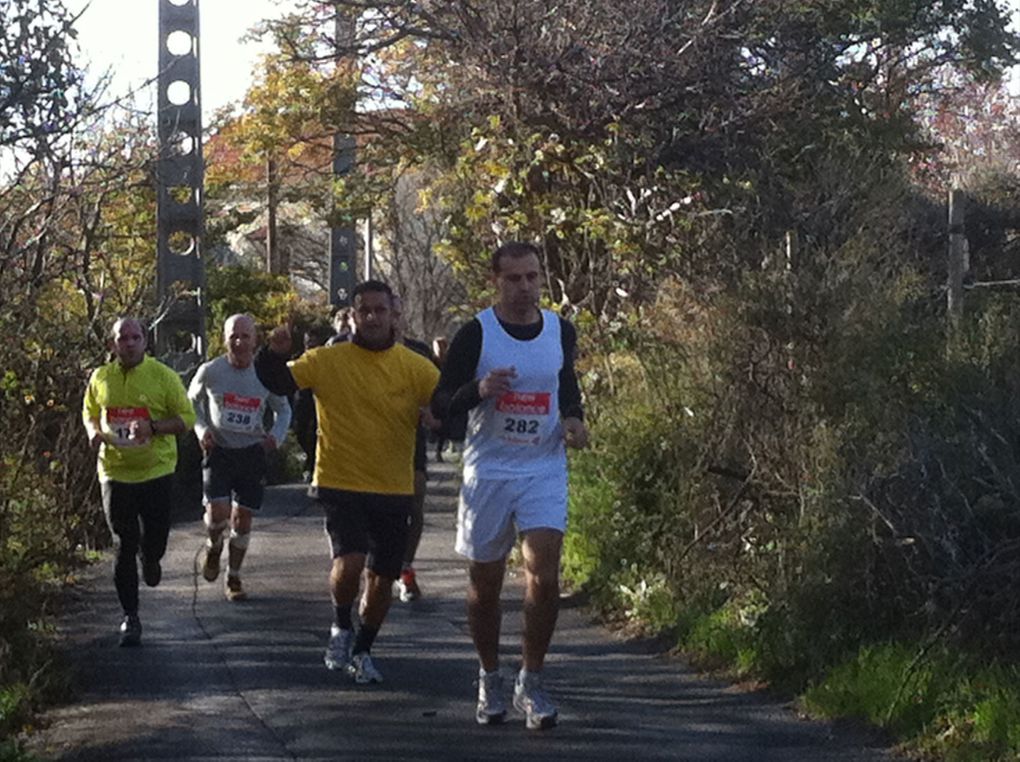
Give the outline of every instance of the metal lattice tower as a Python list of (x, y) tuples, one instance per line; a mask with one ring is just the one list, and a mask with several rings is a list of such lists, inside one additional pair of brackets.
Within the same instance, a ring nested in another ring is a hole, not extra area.
[[(329, 251), (329, 301), (335, 307), (345, 307), (351, 305), (351, 292), (356, 282), (356, 259), (357, 235), (352, 225), (348, 224), (330, 228)], [(339, 179), (349, 174), (355, 166), (356, 142), (353, 136), (340, 133), (333, 136), (333, 160), (332, 167), (334, 178)], [(334, 41), (338, 50), (350, 50), (353, 45), (355, 34), (355, 24), (353, 16), (336, 5), (334, 9), (335, 17)], [(345, 64), (345, 54), (337, 55), (336, 65), (342, 68)]]
[(203, 205), (203, 167), (201, 121), (199, 38), (199, 0), (157, 0), (159, 4), (159, 34), (157, 118), (159, 143), (157, 217), (157, 292), (165, 314), (156, 327), (156, 351), (162, 357), (178, 361), (174, 365), (189, 365), (205, 357), (205, 324), (203, 308), (204, 269), (201, 255), (204, 226)]
[[(356, 231), (350, 226), (331, 228), (329, 241), (330, 279), (330, 303), (337, 308), (351, 305), (351, 292), (356, 282), (356, 258), (357, 236)], [(346, 135), (336, 135), (333, 142), (334, 157), (333, 166), (334, 177), (339, 178), (349, 174), (354, 166), (355, 156), (355, 142), (353, 137)]]

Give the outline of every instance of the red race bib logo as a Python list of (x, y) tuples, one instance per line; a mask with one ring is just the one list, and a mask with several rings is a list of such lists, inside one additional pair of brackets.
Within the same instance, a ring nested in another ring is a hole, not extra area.
[(522, 416), (547, 416), (550, 412), (550, 400), (551, 394), (547, 392), (511, 392), (505, 394), (497, 400), (496, 411), (509, 415)]
[(262, 403), (260, 397), (247, 397), (230, 392), (224, 393), (224, 407), (235, 411), (253, 413), (257, 412)]
[(150, 414), (148, 408), (142, 407), (111, 407), (106, 409), (106, 420), (108, 431), (112, 436), (111, 444), (117, 447), (133, 447), (141, 444), (133, 436), (133, 428), (140, 420), (150, 420)]

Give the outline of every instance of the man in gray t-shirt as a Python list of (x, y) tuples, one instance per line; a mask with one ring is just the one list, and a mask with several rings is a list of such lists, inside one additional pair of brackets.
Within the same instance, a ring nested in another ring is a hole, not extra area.
[[(226, 354), (201, 365), (191, 383), (188, 393), (196, 412), (195, 430), (203, 451), (203, 490), (206, 507), (205, 522), (209, 533), (202, 575), (209, 582), (215, 581), (219, 574), (224, 532), (230, 526), (226, 597), (233, 602), (247, 597), (240, 582), (240, 568), (249, 543), (253, 512), (261, 508), (266, 474), (266, 453), (275, 449), (284, 440), (291, 418), (290, 405), (286, 398), (272, 393), (259, 381), (252, 364), (256, 340), (255, 320), (249, 315), (232, 315), (224, 323), (224, 342), (227, 348)], [(267, 408), (273, 412), (273, 422), (269, 432), (265, 427)]]

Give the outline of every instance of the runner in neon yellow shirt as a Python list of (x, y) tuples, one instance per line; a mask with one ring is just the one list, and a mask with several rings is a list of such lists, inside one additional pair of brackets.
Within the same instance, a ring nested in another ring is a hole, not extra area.
[(145, 354), (147, 342), (144, 329), (137, 319), (124, 317), (114, 323), (110, 342), (116, 359), (92, 372), (83, 401), (83, 419), (92, 448), (98, 451), (98, 466), (104, 511), (116, 544), (114, 579), (124, 618), (119, 630), (121, 646), (140, 646), (141, 626), (138, 614), (138, 574), (136, 558), (141, 550), (143, 576), (147, 585), (157, 586), (161, 578), (161, 560), (167, 546), (172, 502), (172, 482), (177, 459), (176, 435), (191, 429), (196, 417), (180, 378), (172, 369)]

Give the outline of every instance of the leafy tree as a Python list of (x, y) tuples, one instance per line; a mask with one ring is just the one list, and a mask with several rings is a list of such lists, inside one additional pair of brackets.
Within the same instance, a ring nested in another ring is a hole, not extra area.
[(29, 155), (43, 153), (56, 137), (66, 135), (80, 125), (82, 118), (91, 114), (90, 93), (83, 87), (84, 73), (75, 66), (75, 20), (68, 12), (62, 0), (0, 0), (0, 16), (8, 21), (0, 41), (0, 59), (5, 63), (0, 70), (0, 147), (6, 150), (16, 148)]
[(6, 338), (0, 349), (0, 423), (6, 435), (0, 446), (0, 655), (0, 737), (15, 731), (53, 679), (52, 663), (45, 649), (48, 583), (80, 559), (81, 550), (102, 543), (106, 537), (94, 503), (95, 474), (93, 458), (85, 442), (78, 414), (86, 370), (104, 359), (105, 334), (113, 316), (127, 311), (149, 318), (159, 313), (152, 291), (155, 190), (151, 170), (156, 147), (151, 129), (134, 116), (114, 112), (83, 85), (83, 73), (75, 67), (74, 20), (59, 0), (2, 0), (0, 10), (5, 23), (0, 31), (0, 274), (0, 330)]
[(1020, 229), (1020, 161), (1020, 107), (1006, 82), (982, 82), (953, 68), (942, 74), (942, 89), (921, 99), (919, 112), (923, 134), (934, 148), (918, 152), (911, 166), (915, 179), (936, 200), (945, 199), (951, 187), (962, 189), (967, 195), (965, 213), (971, 280), (986, 281), (1014, 280), (1020, 272), (1016, 266), (1017, 244), (1016, 230)]
[[(502, 238), (521, 235), (544, 243), (553, 300), (610, 317), (634, 300), (647, 302), (664, 272), (731, 283), (764, 260), (788, 230), (816, 222), (806, 237), (823, 236), (828, 214), (810, 206), (815, 166), (837, 153), (847, 162), (862, 155), (879, 173), (896, 171), (896, 159), (917, 145), (913, 116), (914, 94), (936, 88), (939, 68), (952, 61), (988, 77), (1012, 60), (1016, 39), (1006, 30), (1001, 3), (879, 1), (850, 4), (821, 0), (804, 3), (632, 2), (566, 3), (551, 9), (539, 2), (516, 3), (511, 9), (466, 4), (304, 3), (297, 14), (271, 25), (283, 52), (300, 66), (358, 54), (363, 63), (362, 98), (389, 106), (363, 116), (377, 131), (391, 162), (422, 169), (429, 180), (423, 194), (447, 228), (443, 251), (460, 273), (481, 289), (486, 254)], [(746, 232), (728, 257), (707, 241), (728, 228)], [(353, 35), (335, 44), (336, 15), (354, 21)]]
[[(1014, 573), (1016, 491), (1009, 462), (1013, 430), (1016, 310), (994, 300), (977, 311), (964, 348), (947, 358), (942, 327), (944, 214), (911, 185), (907, 162), (931, 149), (918, 106), (947, 88), (942, 75), (948, 65), (986, 82), (1014, 60), (1018, 45), (1001, 2), (907, 0), (716, 2), (649, 1), (485, 4), (308, 2), (276, 26), (283, 50), (301, 65), (348, 52), (366, 63), (362, 87), (388, 106), (376, 119), (392, 162), (423, 171), (422, 197), (446, 228), (441, 249), (475, 297), (483, 296), (485, 256), (502, 239), (522, 236), (543, 243), (552, 299), (587, 323), (584, 368), (599, 449), (589, 463), (588, 498), (574, 506), (578, 546), (596, 549), (582, 562), (599, 590), (630, 611), (666, 608), (665, 622), (680, 628), (705, 612), (734, 623), (763, 673), (801, 681), (871, 640), (954, 637), (976, 651), (985, 646), (1016, 654), (1016, 607), (1001, 593)], [(326, 44), (337, 13), (356, 21), (354, 36), (337, 47)]]
[[(207, 170), (209, 217), (222, 220), (213, 233), (219, 238), (244, 223), (255, 222), (265, 231), (266, 246), (273, 240), (277, 246), (270, 269), (273, 273), (294, 273), (322, 291), (327, 291), (328, 270), (323, 246), (327, 240), (326, 229), (332, 210), (332, 166), (331, 137), (339, 121), (350, 122), (342, 116), (349, 113), (354, 90), (343, 74), (327, 67), (285, 65), (278, 56), (270, 55), (263, 58), (256, 81), (245, 96), (240, 116), (223, 115), (213, 138)], [(318, 223), (322, 230), (321, 240), (309, 236), (301, 228)]]

